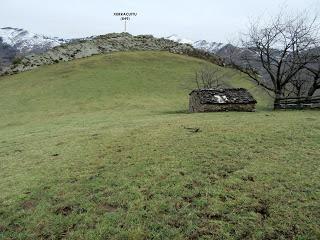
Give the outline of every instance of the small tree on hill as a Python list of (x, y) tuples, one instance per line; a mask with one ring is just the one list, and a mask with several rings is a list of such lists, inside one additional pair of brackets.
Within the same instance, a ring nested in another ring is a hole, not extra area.
[(220, 88), (224, 86), (227, 79), (232, 77), (230, 73), (227, 73), (224, 69), (216, 67), (203, 66), (195, 72), (194, 82), (195, 82), (198, 89), (209, 89)]

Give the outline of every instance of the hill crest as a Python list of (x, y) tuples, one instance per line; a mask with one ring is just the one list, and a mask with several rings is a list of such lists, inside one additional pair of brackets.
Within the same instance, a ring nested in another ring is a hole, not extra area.
[(76, 59), (83, 58), (99, 54), (103, 54), (122, 51), (167, 51), (178, 54), (182, 54), (203, 59), (221, 66), (224, 65), (223, 61), (213, 53), (210, 53), (203, 50), (197, 49), (190, 45), (176, 42), (163, 38), (156, 38), (151, 35), (142, 35), (134, 36), (128, 33), (112, 33), (110, 34), (102, 35), (90, 39), (76, 40), (61, 45), (49, 50), (46, 52), (38, 54), (31, 54), (15, 61), (11, 66), (7, 67), (0, 71), (0, 75), (8, 75), (26, 71), (36, 68), (43, 65), (48, 65), (57, 63), (70, 61)]

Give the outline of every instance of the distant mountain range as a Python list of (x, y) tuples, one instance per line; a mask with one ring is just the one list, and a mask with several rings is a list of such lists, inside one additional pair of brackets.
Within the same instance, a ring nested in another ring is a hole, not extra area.
[(0, 28), (0, 38), (2, 38), (3, 43), (7, 44), (10, 46), (15, 48), (19, 53), (24, 54), (32, 52), (36, 53), (37, 52), (43, 52), (54, 47), (62, 44), (67, 42), (67, 40), (60, 38), (54, 37), (50, 37), (33, 33), (23, 29), (7, 27), (5, 28)]
[(0, 67), (3, 66), (9, 65), (16, 57), (23, 56), (30, 53), (41, 53), (67, 42), (69, 41), (67, 40), (55, 37), (50, 37), (38, 34), (36, 34), (20, 28), (4, 27), (6, 28), (0, 28)]
[[(0, 67), (10, 64), (14, 58), (32, 53), (42, 53), (62, 44), (78, 40), (80, 39), (75, 39), (69, 40), (61, 38), (55, 37), (50, 37), (30, 32), (26, 30), (18, 28), (6, 27), (4, 28), (0, 28)], [(172, 36), (166, 37), (166, 39), (180, 43), (191, 44), (194, 48), (199, 49), (222, 56), (225, 55), (225, 50), (229, 52), (231, 45), (215, 42), (211, 42), (204, 40), (199, 40), (195, 41), (187, 39), (181, 38), (177, 35), (170, 35)], [(86, 40), (91, 38), (92, 37), (85, 38)]]
[(193, 46), (194, 48), (206, 51), (207, 52), (212, 53), (219, 57), (223, 59), (225, 63), (230, 64), (231, 64), (231, 60), (232, 58), (232, 62), (238, 65), (244, 66), (243, 58), (246, 56), (250, 56), (250, 58), (254, 58), (256, 54), (252, 51), (248, 49), (244, 48), (240, 48), (231, 44), (227, 44), (216, 42), (212, 42), (204, 40), (199, 40), (195, 41), (183, 38), (181, 38), (177, 35), (172, 35), (166, 38), (168, 39), (177, 42), (182, 43), (189, 44)]

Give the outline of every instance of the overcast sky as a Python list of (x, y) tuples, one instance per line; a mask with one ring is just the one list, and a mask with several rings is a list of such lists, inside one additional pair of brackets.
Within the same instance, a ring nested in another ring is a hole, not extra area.
[(133, 19), (129, 24), (128, 31), (133, 34), (152, 34), (156, 36), (168, 36), (173, 34), (177, 34), (182, 37), (195, 40), (202, 39), (224, 42), (231, 40), (236, 37), (237, 33), (244, 30), (248, 23), (249, 19), (257, 18), (259, 16), (266, 16), (274, 14), (278, 12), (280, 8), (284, 8), (288, 11), (296, 12), (302, 9), (308, 9), (312, 11), (319, 11), (320, 7), (320, 0), (202, 0), (122, 0), (1, 0), (0, 27), (13, 27), (24, 28), (33, 32), (47, 35), (67, 38), (80, 37), (123, 31), (123, 24), (118, 17), (113, 16), (113, 12), (137, 12), (138, 16)]

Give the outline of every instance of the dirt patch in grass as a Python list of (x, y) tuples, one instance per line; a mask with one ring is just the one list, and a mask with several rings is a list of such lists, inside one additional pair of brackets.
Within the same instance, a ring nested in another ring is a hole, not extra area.
[(202, 219), (213, 220), (217, 220), (221, 221), (222, 220), (226, 220), (226, 218), (223, 214), (211, 212), (201, 212), (203, 213), (199, 213), (198, 216), (199, 217)]
[(298, 226), (296, 225), (291, 225), (286, 228), (288, 229), (278, 229), (272, 232), (265, 234), (267, 235), (263, 238), (266, 240), (281, 239), (291, 239), (289, 240), (298, 239), (319, 239), (318, 236), (314, 236), (311, 238), (297, 238), (297, 236), (301, 234), (306, 234), (302, 232), (301, 232)]
[(183, 200), (186, 202), (191, 203), (198, 198), (200, 198), (202, 195), (200, 192), (193, 195), (189, 196), (183, 196)]
[(110, 212), (108, 213), (116, 212), (118, 210), (118, 206), (113, 205), (106, 203), (101, 204), (99, 205), (99, 209), (103, 210), (101, 211)]
[(63, 206), (65, 207), (61, 207), (57, 209), (56, 208), (55, 214), (60, 215), (66, 216), (70, 215), (73, 211), (73, 207), (71, 206)]
[(5, 226), (1, 225), (0, 226), (0, 233), (4, 233), (7, 229)]
[(55, 210), (55, 214), (58, 215), (68, 216), (73, 213), (80, 214), (87, 212), (87, 210), (78, 206), (67, 205), (65, 206), (59, 207), (59, 208)]
[(24, 227), (19, 224), (15, 223), (10, 223), (7, 229), (5, 230), (14, 232), (18, 233), (16, 232), (22, 232), (24, 229)]
[(177, 211), (183, 207), (183, 203), (181, 202), (176, 202), (174, 206)]
[(22, 209), (27, 210), (34, 210), (36, 207), (38, 203), (34, 200), (26, 200), (22, 202), (21, 205)]
[(259, 201), (259, 205), (254, 208), (256, 209), (254, 209), (256, 213), (260, 214), (263, 220), (266, 220), (270, 215), (269, 210), (269, 206), (267, 202), (265, 201)]
[(247, 176), (243, 176), (242, 179), (243, 181), (254, 182), (255, 180), (253, 176), (249, 175)]
[(191, 133), (198, 133), (202, 132), (200, 128), (192, 127), (184, 127), (184, 129)]
[(93, 175), (88, 178), (88, 180), (92, 180), (90, 181), (98, 179), (101, 175), (102, 174), (98, 173), (94, 175)]
[(244, 170), (245, 166), (234, 164), (225, 164), (218, 168), (218, 170), (217, 174), (220, 178), (224, 178), (224, 179), (228, 178), (234, 173), (238, 171)]
[(194, 179), (191, 183), (187, 183), (184, 187), (190, 190), (201, 187), (202, 186), (204, 185), (200, 182), (195, 180)]
[(181, 222), (181, 219), (171, 219), (173, 220), (169, 220), (168, 225), (170, 226), (178, 229), (182, 227), (183, 226), (185, 225)]
[(62, 231), (59, 237), (59, 239), (66, 239), (68, 237), (69, 233), (73, 231), (76, 227), (76, 224), (71, 224), (73, 225), (69, 226)]
[(201, 238), (209, 239), (213, 239), (213, 238), (215, 234), (214, 230), (208, 229), (204, 227), (202, 228), (196, 229), (188, 238), (188, 239), (192, 240), (203, 239)]
[(142, 189), (140, 190), (142, 194), (143, 194), (145, 199), (149, 201), (150, 200), (154, 197), (154, 193), (152, 192), (148, 189)]

